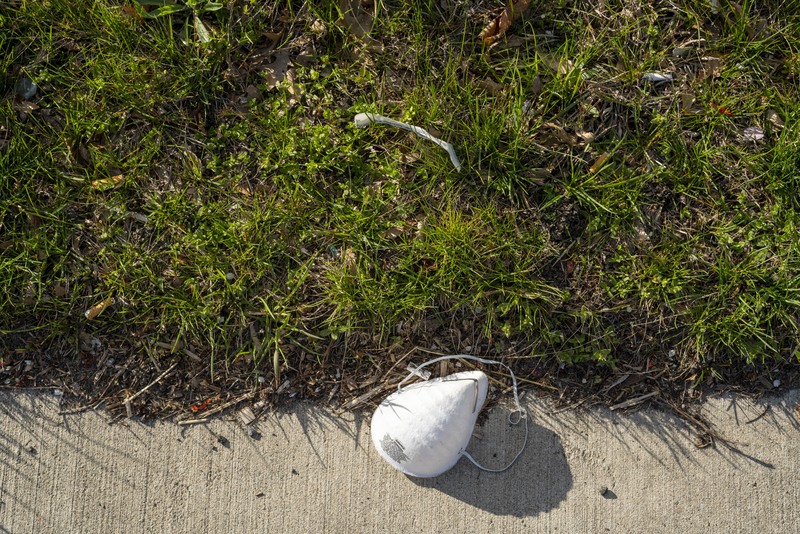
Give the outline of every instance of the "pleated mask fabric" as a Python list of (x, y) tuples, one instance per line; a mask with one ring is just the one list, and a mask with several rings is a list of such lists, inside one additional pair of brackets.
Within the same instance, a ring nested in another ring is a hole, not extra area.
[[(528, 432), (527, 413), (521, 407), (518, 396), (516, 378), (508, 366), (499, 362), (468, 355), (456, 355), (437, 358), (422, 364), (398, 384), (398, 391), (386, 398), (378, 407), (373, 415), (371, 423), (371, 438), (378, 453), (389, 464), (407, 475), (423, 478), (435, 477), (449, 471), (463, 455), (482, 470), (493, 472), (501, 472), (511, 467), (524, 450)], [(478, 416), (488, 394), (488, 377), (479, 370), (461, 372), (404, 387), (401, 386), (423, 367), (448, 359), (466, 359), (488, 364), (502, 365), (511, 373), (516, 410), (509, 415), (509, 423), (517, 424), (524, 419), (525, 442), (510, 464), (500, 469), (491, 469), (481, 466), (466, 450)]]

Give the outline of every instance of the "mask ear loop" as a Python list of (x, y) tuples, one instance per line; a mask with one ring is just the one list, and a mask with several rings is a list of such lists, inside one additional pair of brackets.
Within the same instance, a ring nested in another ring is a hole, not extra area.
[(525, 438), (520, 449), (508, 465), (499, 469), (493, 469), (487, 468), (478, 463), (469, 453), (462, 449), (460, 453), (473, 463), (475, 466), (484, 471), (495, 473), (503, 472), (512, 467), (524, 451), (528, 440), (528, 421), (527, 412), (521, 405), (518, 394), (518, 387), (516, 378), (509, 366), (498, 361), (481, 358), (474, 356), (461, 354), (459, 355), (451, 355), (439, 357), (424, 363), (415, 368), (411, 373), (398, 384), (398, 392), (402, 392), (402, 385), (416, 375), (418, 371), (424, 367), (446, 360), (457, 359), (465, 359), (489, 365), (499, 365), (507, 369), (510, 374), (512, 379), (513, 393), (516, 409), (509, 414), (508, 419), (509, 423), (515, 426), (524, 421)]

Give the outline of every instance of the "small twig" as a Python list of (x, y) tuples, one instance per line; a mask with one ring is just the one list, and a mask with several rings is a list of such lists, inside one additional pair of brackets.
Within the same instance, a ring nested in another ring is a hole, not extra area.
[[(545, 383), (521, 377), (517, 376), (517, 381), (521, 383), (531, 384), (539, 387), (544, 389), (548, 389), (554, 391), (558, 391), (558, 388)], [(499, 371), (495, 371), (492, 373), (506, 378), (510, 378), (509, 374)]]
[(563, 259), (572, 249), (578, 242), (578, 240), (573, 240), (552, 263), (551, 266), (555, 265)]
[(610, 407), (610, 410), (614, 411), (618, 409), (628, 408), (637, 404), (660, 393), (657, 391), (653, 391), (649, 393), (623, 402)]
[(249, 329), (250, 336), (254, 346), (254, 355), (257, 362), (260, 357), (262, 352), (262, 345), (260, 340), (258, 337), (254, 322), (250, 322)]
[(203, 414), (207, 417), (223, 411), (228, 408), (236, 405), (243, 401), (253, 398), (257, 394), (254, 392), (250, 392), (209, 410)]
[(577, 402), (577, 403), (553, 410), (544, 412), (548, 415), (553, 415), (570, 410), (574, 409), (584, 404), (587, 399), (585, 398)]
[(113, 378), (109, 381), (101, 394), (96, 398), (99, 398), (98, 404), (103, 401), (105, 395), (109, 389), (119, 378), (123, 374), (126, 369), (125, 367), (122, 367)]
[(179, 420), (178, 425), (183, 426), (187, 425), (198, 424), (207, 423), (210, 419), (206, 417), (207, 418), (202, 418), (187, 420), (180, 421)]
[(613, 383), (605, 388), (604, 389), (603, 391), (607, 393), (607, 392), (626, 381), (630, 376), (629, 374), (624, 374)]
[(378, 386), (343, 405), (340, 409), (345, 410), (351, 410), (369, 400), (378, 394), (394, 389), (397, 385), (389, 384), (384, 384), (379, 386)]
[(413, 348), (407, 352), (393, 364), (391, 368), (385, 373), (384, 374), (388, 377), (395, 368), (402, 362), (412, 353), (417, 349)]
[(694, 425), (695, 429), (703, 433), (698, 437), (703, 438), (704, 436), (707, 440), (700, 443), (695, 443), (695, 446), (700, 449), (715, 445), (715, 441), (719, 441), (724, 444), (728, 445), (727, 440), (715, 432), (711, 427), (710, 423), (706, 422), (703, 418), (693, 416), (687, 411), (681, 408), (674, 402), (668, 399), (664, 402), (685, 421)]
[(129, 418), (132, 416), (132, 412), (130, 403), (136, 398), (148, 390), (166, 376), (173, 370), (176, 368), (179, 362), (175, 362), (175, 363), (162, 373), (154, 380), (149, 384), (139, 391), (132, 396), (127, 398), (124, 402), (126, 409), (127, 414)]

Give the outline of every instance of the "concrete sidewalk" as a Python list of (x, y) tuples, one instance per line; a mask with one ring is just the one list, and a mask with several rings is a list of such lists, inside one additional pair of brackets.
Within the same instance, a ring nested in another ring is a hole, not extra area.
[[(330, 411), (301, 405), (256, 424), (261, 438), (250, 437), (239, 422), (220, 420), (194, 427), (126, 421), (109, 426), (105, 413), (58, 416), (58, 400), (53, 395), (0, 391), (0, 533), (151, 533), (484, 532), (760, 532), (797, 532), (800, 528), (800, 417), (795, 410), (800, 399), (800, 390), (755, 403), (732, 396), (706, 402), (705, 413), (723, 435), (736, 442), (739, 454), (723, 447), (696, 449), (684, 424), (674, 417), (649, 409), (625, 416), (602, 409), (553, 413), (545, 401), (527, 398), (532, 423), (527, 451), (510, 471), (500, 474), (483, 473), (463, 459), (453, 470), (433, 480), (413, 480), (382, 463), (369, 441), (368, 417), (333, 415)], [(519, 428), (507, 425), (505, 407), (493, 408), (469, 446), (475, 457), (486, 465), (502, 465), (521, 440)], [(771, 410), (755, 422), (745, 423), (761, 414), (768, 404)]]

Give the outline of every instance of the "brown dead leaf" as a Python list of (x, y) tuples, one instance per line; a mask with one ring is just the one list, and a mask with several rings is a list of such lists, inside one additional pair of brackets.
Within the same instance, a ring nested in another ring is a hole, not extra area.
[(90, 308), (85, 311), (85, 316), (87, 320), (91, 320), (95, 318), (105, 310), (105, 309), (114, 304), (115, 300), (113, 297), (109, 297), (104, 300), (96, 304)]
[(96, 180), (91, 183), (92, 189), (97, 190), (103, 191), (111, 189), (116, 189), (124, 182), (125, 178), (124, 174), (119, 173), (106, 178)]
[(29, 285), (26, 288), (23, 293), (22, 300), (23, 305), (31, 305), (36, 304), (37, 300), (35, 288)]
[[(294, 56), (292, 60), (293, 65), (298, 65), (304, 67), (311, 67), (316, 65), (319, 63), (319, 59), (315, 55), (303, 54), (302, 53)], [(326, 68), (322, 68), (322, 75), (326, 76), (330, 74), (330, 70)]]
[(246, 97), (248, 102), (253, 101), (258, 101), (261, 97), (261, 93), (255, 85), (249, 84), (246, 89)]
[(705, 56), (701, 57), (701, 70), (697, 73), (696, 78), (699, 81), (710, 78), (717, 78), (721, 74), (724, 61), (721, 56), (709, 54)]
[(372, 6), (360, 0), (339, 0), (339, 7), (343, 17), (336, 23), (345, 28), (351, 33), (359, 38), (364, 38), (371, 31), (373, 20), (373, 11), (370, 9)]
[(393, 240), (401, 236), (404, 232), (404, 228), (400, 226), (396, 226), (389, 229), (383, 233), (383, 237), (388, 240)]
[(595, 134), (591, 132), (585, 131), (579, 129), (574, 133), (585, 143), (589, 143), (595, 140)]
[(131, 5), (126, 5), (121, 7), (122, 12), (129, 17), (134, 18), (140, 22), (144, 20), (142, 16), (138, 13), (135, 7)]
[(266, 31), (268, 32), (263, 32), (263, 36), (269, 41), (268, 49), (274, 49), (279, 45), (280, 41), (283, 36), (283, 32), (272, 32)]
[(574, 68), (574, 64), (568, 58), (557, 57), (547, 54), (542, 54), (541, 56), (545, 64), (552, 70), (562, 76), (566, 75)]
[(351, 276), (355, 276), (357, 274), (358, 268), (357, 256), (353, 250), (349, 248), (342, 250), (342, 257), (347, 271)]
[(90, 165), (92, 160), (91, 153), (87, 147), (81, 142), (76, 142), (75, 144), (69, 147), (70, 154), (78, 164), (85, 167)]
[(13, 109), (18, 112), (22, 115), (26, 115), (40, 108), (37, 104), (27, 101), (15, 101), (11, 103)]
[(541, 94), (543, 88), (543, 84), (540, 76), (538, 74), (533, 80), (531, 84), (530, 91), (531, 95), (535, 97)]
[(413, 164), (421, 160), (422, 158), (421, 154), (417, 152), (410, 153), (402, 153), (399, 157), (399, 161), (404, 164)]
[(542, 124), (542, 128), (546, 128), (548, 133), (549, 133), (560, 142), (575, 146), (578, 142), (577, 137), (569, 133), (561, 126), (552, 122), (546, 122)]
[(530, 0), (508, 0), (508, 4), (500, 15), (489, 23), (479, 34), (484, 43), (489, 44), (495, 41), (505, 34), (519, 15), (528, 7)]
[(476, 79), (474, 82), (475, 86), (490, 93), (495, 96), (503, 92), (504, 86), (488, 78), (485, 79)]
[(289, 100), (289, 106), (292, 107), (298, 104), (301, 94), (300, 88), (295, 82), (294, 73), (292, 70), (288, 70), (286, 75), (286, 79), (288, 84), (288, 88), (287, 89), (290, 97)]
[(62, 284), (58, 283), (56, 283), (53, 287), (53, 293), (57, 298), (61, 298), (65, 297), (68, 293), (67, 287)]
[(784, 124), (783, 120), (781, 118), (774, 109), (769, 109), (767, 113), (767, 117), (770, 122), (775, 128), (779, 129), (783, 128)]
[(517, 48), (522, 46), (526, 43), (528, 39), (522, 37), (517, 35), (513, 35), (508, 37), (506, 42), (506, 46), (510, 48)]
[(264, 76), (268, 89), (274, 89), (286, 76), (289, 70), (290, 60), (288, 52), (284, 50), (280, 50), (273, 53), (273, 61), (264, 67)]

